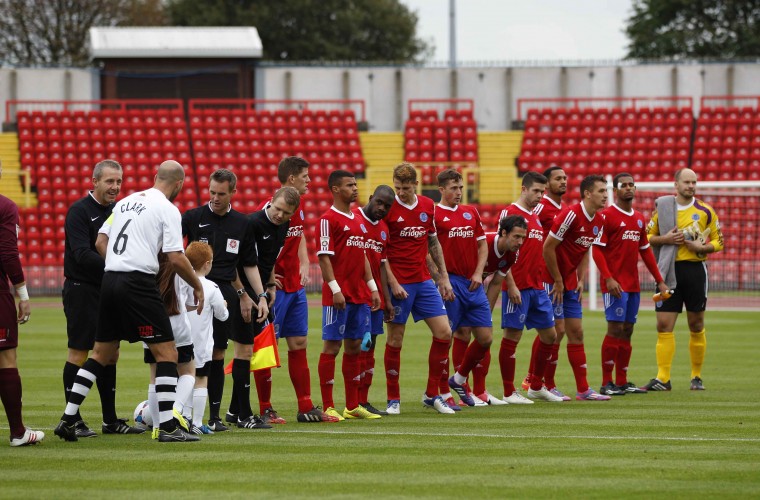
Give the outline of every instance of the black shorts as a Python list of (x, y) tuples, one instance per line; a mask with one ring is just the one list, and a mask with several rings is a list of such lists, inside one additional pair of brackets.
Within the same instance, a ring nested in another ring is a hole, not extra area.
[(103, 342), (121, 341), (155, 343), (174, 341), (170, 320), (162, 302), (154, 275), (137, 272), (109, 272), (105, 273), (101, 289), (101, 296), (96, 337), (96, 341)]
[(708, 285), (707, 271), (705, 262), (685, 261), (679, 261), (675, 263), (675, 272), (677, 284), (673, 295), (656, 307), (656, 311), (661, 312), (672, 312), (681, 313), (685, 304), (687, 312), (703, 312), (706, 308)]
[(64, 311), (67, 323), (68, 348), (85, 351), (93, 348), (97, 324), (100, 298), (100, 286), (88, 283), (65, 279), (63, 286), (62, 295)]
[[(215, 318), (213, 320), (213, 329), (214, 349), (226, 350), (228, 345), (228, 340), (232, 340), (240, 343), (252, 344), (253, 333), (252, 324), (244, 322), (240, 309), (239, 298), (234, 288), (229, 282), (219, 281), (214, 281), (218, 286), (227, 305), (229, 316), (226, 321), (220, 321)], [(252, 339), (246, 342), (237, 339), (248, 339)]]
[(17, 310), (14, 295), (6, 292), (0, 292), (0, 350), (16, 349), (18, 345), (18, 333)]
[(198, 368), (196, 366), (196, 377), (208, 377), (210, 369), (210, 362), (206, 362), (202, 367)]
[[(189, 345), (187, 346), (181, 346), (176, 348), (178, 355), (178, 364), (187, 363), (194, 359), (193, 345)], [(148, 348), (144, 348), (144, 363), (149, 364), (157, 363), (156, 362), (155, 358), (151, 352)]]

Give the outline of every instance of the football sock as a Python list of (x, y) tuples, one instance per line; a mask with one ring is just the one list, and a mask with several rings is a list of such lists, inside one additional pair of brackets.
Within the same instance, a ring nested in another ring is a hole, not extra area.
[(195, 426), (200, 427), (203, 425), (203, 421), (208, 393), (207, 388), (195, 388), (193, 391), (193, 416), (192, 421)]
[(399, 378), (400, 368), (401, 348), (392, 347), (387, 343), (384, 356), (384, 368), (386, 372), (387, 398), (389, 400), (400, 400), (400, 395)]
[(149, 384), (148, 389), (148, 406), (154, 429), (159, 429), (159, 419), (155, 416), (159, 415), (158, 402), (155, 384)]
[(174, 431), (175, 427), (172, 410), (176, 397), (176, 389), (178, 376), (177, 371), (177, 364), (173, 362), (165, 362), (156, 362), (156, 384), (155, 384), (159, 415), (159, 428), (164, 431), (169, 432)]
[(366, 404), (368, 401), (368, 395), (369, 385), (367, 385), (368, 370), (370, 359), (373, 354), (369, 351), (360, 351), (359, 356), (359, 368), (360, 380), (358, 386), (358, 400), (360, 404)]
[(458, 370), (464, 359), (466, 352), (468, 348), (468, 341), (460, 339), (456, 337), (452, 337), (452, 346), (451, 361), (455, 372)]
[[(366, 364), (364, 367), (364, 373), (365, 377), (364, 382), (366, 394), (365, 393), (365, 398), (368, 398), (368, 393), (373, 381), (375, 364), (376, 363), (375, 356), (375, 348), (377, 340), (377, 335), (373, 335), (372, 347), (366, 352)], [(367, 403), (366, 399), (364, 402)]]
[(321, 353), (319, 358), (318, 369), (323, 406), (325, 409), (335, 407), (333, 399), (333, 392), (335, 368), (337, 354), (333, 354)]
[[(68, 403), (69, 396), (75, 380), (76, 375), (80, 368), (78, 365), (68, 362), (66, 362), (64, 366), (63, 375), (63, 381), (65, 393), (65, 402)], [(77, 421), (81, 419), (81, 415), (77, 412)]]
[(358, 396), (358, 388), (360, 380), (359, 354), (349, 354), (344, 352), (342, 363), (342, 373), (344, 378), (344, 382), (346, 402), (346, 407), (350, 410), (357, 408), (359, 403)]
[(303, 413), (311, 410), (314, 406), (311, 399), (310, 372), (305, 348), (300, 350), (288, 351), (288, 368), (290, 377), (297, 397), (298, 411)]
[(440, 393), (439, 388), (440, 379), (442, 374), (442, 370), (447, 370), (449, 362), (449, 351), (450, 341), (433, 337), (428, 358), (428, 379), (425, 393), (432, 398)]
[(0, 399), (5, 409), (9, 424), (11, 437), (19, 437), (23, 436), (26, 430), (22, 420), (22, 388), (20, 376), (17, 368), (4, 368), (0, 370)]
[(554, 343), (551, 350), (551, 358), (548, 362), (544, 374), (544, 383), (546, 387), (550, 390), (556, 388), (556, 384), (554, 379), (558, 363), (560, 344)]
[(503, 337), (499, 352), (499, 361), (503, 385), (504, 391), (504, 396), (510, 396), (515, 392), (514, 381), (516, 358), (515, 352), (517, 346), (517, 342), (504, 338)]
[(616, 376), (616, 385), (620, 386), (624, 385), (628, 382), (627, 377), (627, 373), (632, 353), (632, 345), (630, 339), (618, 339), (619, 343), (616, 362), (615, 364)]
[(476, 341), (470, 343), (467, 349), (463, 361), (454, 376), (460, 375), (464, 380), (458, 379), (456, 381), (461, 384), (466, 382), (467, 377), (475, 367), (483, 358), (491, 346), (484, 346)]
[(704, 360), (706, 348), (706, 341), (705, 330), (703, 329), (698, 332), (690, 332), (690, 338), (689, 347), (691, 363), (691, 378), (700, 377), (701, 379), (701, 371)]
[(193, 390), (195, 383), (195, 377), (192, 375), (183, 375), (179, 377), (176, 388), (176, 399), (172, 407), (180, 413), (184, 415), (184, 409), (187, 401), (192, 398)]
[(617, 357), (618, 357), (619, 345), (618, 339), (609, 335), (605, 335), (601, 346), (602, 380), (602, 386), (606, 385), (610, 382), (612, 382), (612, 377), (613, 371)]
[(241, 359), (235, 358), (233, 361), (232, 371), (233, 385), (233, 392), (236, 396), (237, 402), (237, 408), (238, 419), (241, 421), (246, 419), (252, 415), (252, 410), (250, 404), (250, 385), (251, 379), (250, 364), (250, 360), (246, 359)]
[(102, 373), (98, 377), (96, 382), (100, 397), (103, 418), (103, 422), (108, 423), (116, 422), (117, 418), (115, 403), (116, 391), (116, 364), (104, 366)]
[(219, 415), (223, 396), (225, 377), (224, 370), (224, 359), (220, 360), (211, 360), (209, 363), (208, 386), (209, 408), (209, 419), (214, 420), (219, 419)]
[(271, 368), (259, 370), (253, 372), (258, 396), (260, 410), (260, 414), (263, 415), (267, 409), (272, 408), (271, 401), (272, 383)]
[(541, 389), (543, 385), (543, 379), (550, 359), (552, 354), (552, 349), (554, 344), (549, 344), (539, 341), (539, 345), (533, 356), (535, 358), (534, 363), (534, 371), (530, 376), (530, 388), (536, 391)]
[(675, 352), (675, 338), (673, 332), (664, 332), (662, 333), (658, 333), (658, 338), (656, 346), (656, 356), (658, 371), (656, 378), (661, 382), (665, 383), (670, 381), (671, 372), (671, 368)]
[(567, 343), (567, 351), (568, 357), (576, 382), (576, 386), (577, 392), (582, 393), (588, 390), (589, 386), (587, 380), (587, 368), (585, 351), (583, 344), (573, 344)]
[(78, 371), (65, 409), (63, 419), (69, 424), (74, 424), (77, 420), (79, 408), (88, 394), (94, 382), (102, 372), (105, 367), (91, 358), (90, 357)]
[(540, 340), (540, 336), (536, 334), (531, 350), (531, 358), (529, 362), (528, 377), (530, 377), (530, 375), (535, 373), (535, 357), (537, 354), (538, 349), (541, 342)]
[(486, 391), (486, 378), (489, 371), (491, 358), (490, 348), (486, 353), (482, 359), (475, 367), (472, 371), (473, 377), (473, 392), (477, 395), (483, 395)]

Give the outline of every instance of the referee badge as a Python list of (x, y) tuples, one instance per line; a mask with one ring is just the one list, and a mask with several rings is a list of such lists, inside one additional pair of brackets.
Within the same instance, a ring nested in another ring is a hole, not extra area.
[(239, 253), (239, 240), (232, 239), (228, 239), (227, 242), (226, 251), (230, 253), (237, 254)]

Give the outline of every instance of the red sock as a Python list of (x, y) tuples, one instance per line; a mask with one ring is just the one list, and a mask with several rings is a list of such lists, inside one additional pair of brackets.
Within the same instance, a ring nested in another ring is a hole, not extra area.
[(358, 398), (358, 392), (360, 380), (360, 366), (359, 361), (360, 355), (359, 353), (353, 354), (343, 353), (342, 372), (344, 379), (346, 402), (346, 408), (351, 409), (351, 410), (357, 408), (359, 403)]
[(468, 348), (468, 341), (453, 337), (451, 359), (453, 368), (455, 372), (458, 371), (460, 366), (464, 360), (465, 354)]
[(603, 386), (612, 381), (612, 375), (618, 353), (619, 347), (618, 339), (609, 335), (605, 335), (601, 348), (602, 378), (602, 384)]
[(535, 366), (535, 357), (536, 357), (540, 342), (540, 338), (537, 334), (532, 345), (531, 355), (528, 372), (528, 377), (535, 373), (536, 373)]
[(449, 374), (449, 361), (447, 357), (446, 364), (442, 368), (438, 381), (438, 394), (445, 394), (451, 391), (448, 384)]
[[(366, 390), (365, 398), (367, 398), (368, 398), (368, 393), (373, 381), (375, 362), (375, 350), (374, 348), (366, 352), (366, 362), (364, 376), (364, 383)], [(367, 402), (367, 399), (363, 402)]]
[(20, 376), (17, 368), (5, 368), (0, 370), (0, 399), (5, 409), (9, 424), (11, 437), (22, 437), (26, 430), (22, 420), (22, 388)]
[(554, 381), (556, 371), (558, 364), (558, 360), (560, 344), (556, 343), (552, 345), (551, 353), (551, 357), (545, 369), (544, 376), (544, 383), (548, 390), (554, 389), (556, 386), (555, 379)]
[(428, 358), (429, 369), (427, 385), (425, 393), (428, 397), (433, 397), (439, 394), (439, 385), (441, 377), (441, 372), (448, 367), (449, 361), (449, 348), (450, 344), (449, 340), (444, 340), (433, 337)]
[(546, 371), (549, 361), (552, 355), (552, 349), (554, 344), (546, 344), (539, 341), (539, 344), (534, 356), (535, 360), (534, 367), (534, 371), (530, 376), (530, 388), (534, 390), (540, 390), (543, 384), (544, 375)]
[(302, 349), (288, 352), (288, 368), (290, 377), (296, 394), (298, 406), (298, 412), (304, 413), (310, 411), (314, 406), (310, 396), (310, 373), (305, 349)]
[(368, 359), (369, 351), (360, 351), (359, 356), (359, 367), (360, 379), (358, 387), (358, 400), (361, 405), (367, 403), (369, 386), (366, 382), (369, 361)]
[(515, 391), (514, 380), (516, 360), (515, 352), (518, 343), (508, 339), (502, 339), (499, 354), (499, 361), (504, 390), (504, 396), (511, 396)]
[(272, 407), (270, 400), (271, 400), (271, 389), (272, 385), (271, 374), (271, 368), (259, 370), (254, 371), (254, 376), (259, 402), (260, 410), (260, 414), (263, 415), (267, 409)]
[(461, 375), (467, 377), (475, 367), (483, 358), (491, 346), (483, 346), (476, 341), (472, 341), (466, 351), (464, 359), (457, 371)]
[(336, 355), (321, 353), (319, 358), (318, 369), (323, 406), (325, 409), (330, 408), (334, 408), (333, 393)]
[(386, 373), (387, 397), (388, 400), (400, 400), (399, 376), (400, 370), (400, 360), (401, 348), (392, 347), (387, 343), (384, 356), (384, 366)]
[(622, 386), (628, 382), (627, 375), (628, 368), (632, 353), (632, 345), (629, 339), (618, 339), (618, 349), (615, 367), (616, 367), (616, 385)]
[(585, 351), (583, 344), (573, 344), (567, 343), (567, 351), (569, 362), (573, 371), (576, 383), (577, 392), (582, 393), (588, 390), (589, 386), (587, 380), (587, 368)]
[(486, 391), (486, 378), (490, 367), (491, 357), (490, 349), (486, 351), (486, 352), (483, 358), (475, 367), (472, 371), (473, 377), (473, 391), (477, 396), (484, 394)]

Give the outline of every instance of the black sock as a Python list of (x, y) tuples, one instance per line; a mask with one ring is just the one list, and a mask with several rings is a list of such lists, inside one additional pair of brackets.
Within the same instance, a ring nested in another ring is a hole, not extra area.
[(158, 362), (156, 365), (156, 393), (158, 401), (159, 417), (159, 426), (162, 431), (171, 432), (176, 428), (176, 424), (173, 418), (172, 413), (173, 406), (176, 398), (176, 387), (178, 375), (177, 370), (177, 364), (172, 362)]
[[(88, 358), (84, 365), (79, 369), (75, 378), (72, 390), (69, 394), (69, 400), (63, 418), (69, 424), (73, 424), (80, 420), (79, 413), (79, 408), (87, 396), (94, 382), (102, 374), (104, 367), (92, 358)], [(76, 408), (72, 414), (66, 413), (69, 409), (70, 404)]]
[[(71, 363), (67, 361), (64, 366), (63, 373), (63, 377), (64, 393), (66, 402), (68, 403), (70, 393), (76, 377), (76, 375), (80, 367), (78, 365)], [(81, 416), (78, 411), (76, 417), (77, 421), (81, 420)]]
[(240, 421), (244, 420), (252, 415), (252, 411), (250, 405), (250, 387), (251, 383), (250, 366), (250, 360), (234, 359), (232, 368), (233, 386), (233, 391), (237, 394), (238, 408), (238, 417)]
[(117, 418), (115, 406), (116, 384), (116, 364), (112, 365), (106, 365), (101, 375), (97, 380), (97, 385), (100, 396), (103, 418), (103, 422), (109, 424), (115, 422)]
[(209, 420), (219, 419), (219, 416), (224, 387), (224, 359), (220, 360), (213, 360), (209, 362), (208, 387), (209, 415)]

